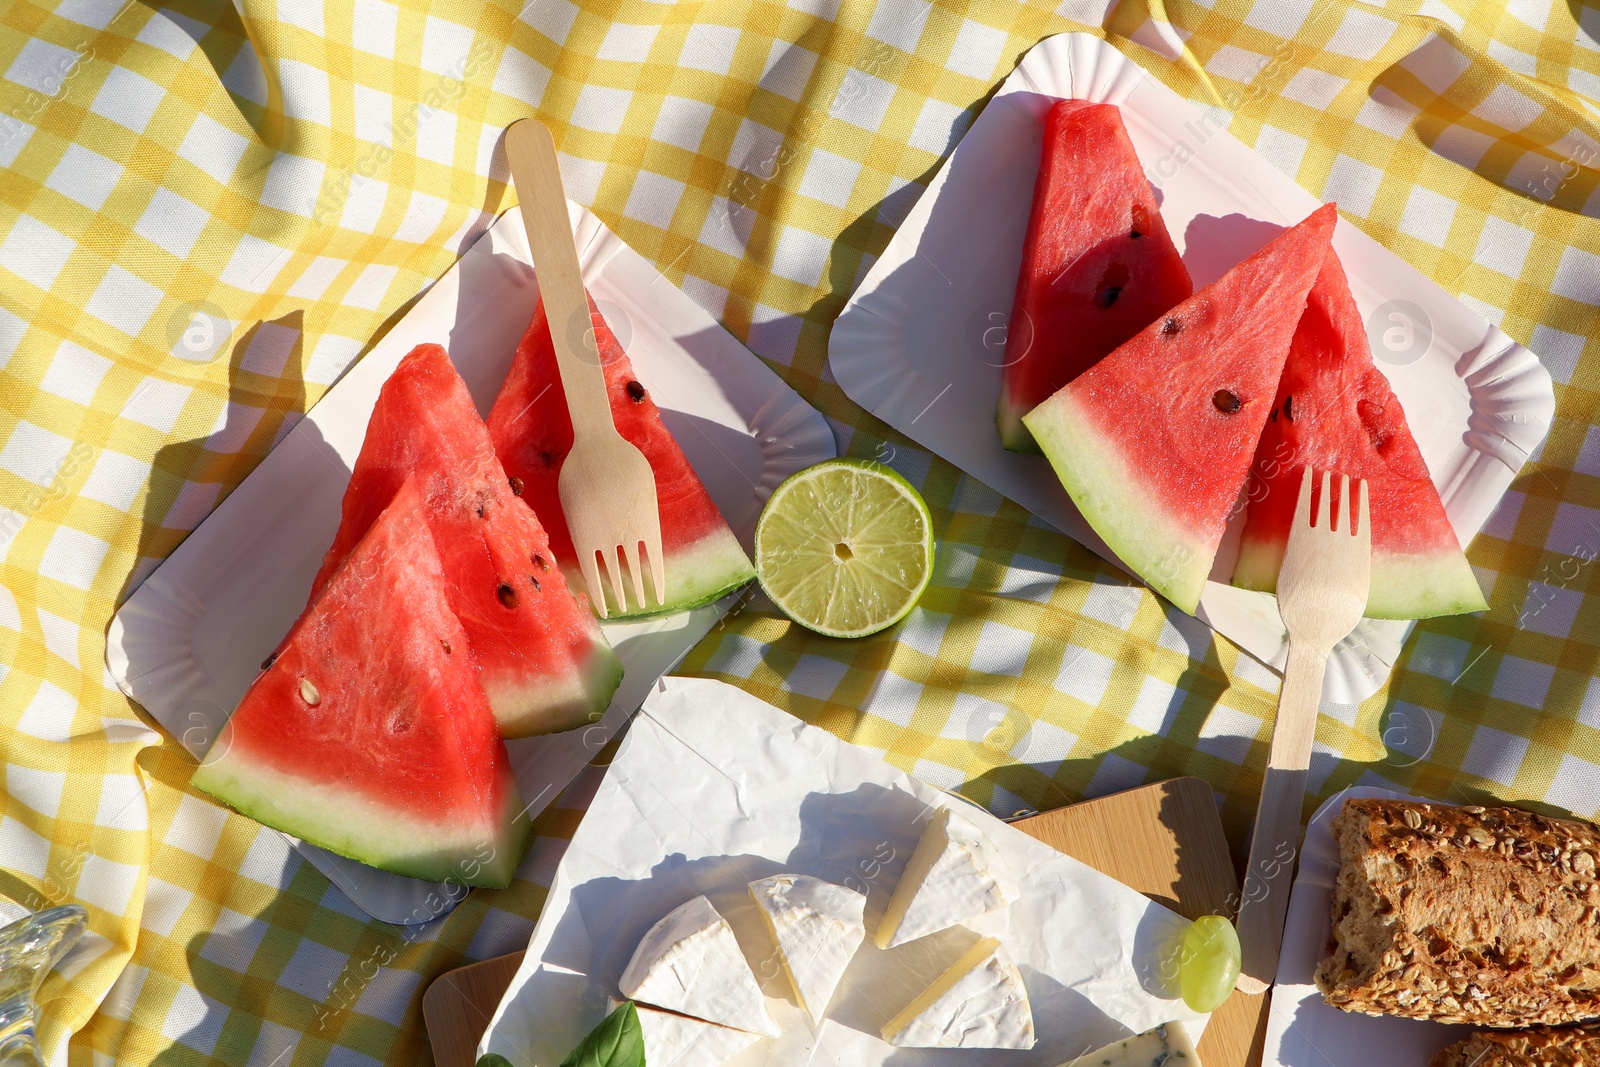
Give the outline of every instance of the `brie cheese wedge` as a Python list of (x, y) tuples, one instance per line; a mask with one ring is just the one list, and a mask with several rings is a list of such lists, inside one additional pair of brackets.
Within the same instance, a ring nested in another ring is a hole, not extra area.
[(781, 874), (749, 883), (748, 889), (779, 951), (781, 962), (801, 1008), (819, 1025), (849, 962), (865, 938), (864, 911), (867, 897), (850, 889), (805, 875)]
[(1020, 973), (1001, 944), (991, 937), (979, 940), (969, 951), (882, 1029), (884, 1039), (894, 1046), (924, 1048), (993, 1048), (1032, 1049), (1035, 1037), (1031, 1008)]
[(973, 823), (948, 808), (942, 809), (928, 823), (902, 874), (874, 938), (879, 948), (890, 948), (939, 931), (1009, 905), (1020, 896), (1019, 886), (996, 848)]
[[(759, 1035), (634, 1003), (640, 1025), (645, 1052), (645, 1063), (652, 1067), (717, 1067), (759, 1039)], [(610, 1003), (610, 1010), (614, 1010), (622, 1003), (614, 999)]]
[(1109, 1045), (1071, 1061), (1061, 1067), (1201, 1067), (1201, 1062), (1186, 1032), (1180, 1023), (1174, 1022)]
[(704, 895), (682, 904), (652, 927), (639, 944), (619, 983), (622, 994), (631, 1000), (714, 1023), (769, 1036), (778, 1036), (781, 1031), (766, 1009), (764, 997), (729, 925)]

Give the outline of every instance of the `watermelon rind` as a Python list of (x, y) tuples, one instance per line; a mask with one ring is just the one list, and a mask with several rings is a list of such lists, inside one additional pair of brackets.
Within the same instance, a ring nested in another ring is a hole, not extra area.
[(1023, 416), (1031, 409), (1013, 402), (1003, 384), (997, 408), (996, 418), (1002, 446), (1007, 451), (1030, 454), (1042, 454), (1042, 450), (1023, 422)]
[(1373, 360), (1365, 322), (1337, 253), (1329, 248), (1296, 330), (1269, 418), (1257, 445), (1246, 496), (1249, 501), (1232, 581), (1236, 586), (1273, 593), (1293, 525), (1298, 486), (1307, 466), (1367, 480), (1371, 501), (1371, 576), (1365, 613), (1369, 618), (1406, 620), (1486, 610), (1487, 606), (1392, 386)]
[(1038, 454), (1042, 451), (1021, 420), (1023, 415), (1194, 292), (1192, 281), (1172, 240), (1117, 105), (1070, 98), (1056, 101), (1045, 114), (1040, 157), (1011, 313), (1006, 330), (1005, 355), (996, 418), (1001, 444), (1009, 451)]
[(225, 729), (213, 747), (225, 750), (219, 758), (204, 761), (192, 778), (194, 786), (266, 826), (293, 828), (293, 835), (331, 852), (392, 873), (437, 882), (448, 882), (484, 888), (508, 887), (525, 851), (532, 823), (522, 808), (521, 793), (514, 788), (505, 791), (505, 810), (498, 833), (492, 822), (479, 825), (446, 824), (413, 818), (348, 791), (279, 772), (226, 743), (230, 737)]
[(1069, 390), (1063, 390), (1023, 417), (1023, 421), (1046, 454), (1063, 485), (1073, 486), (1073, 502), (1124, 565), (1181, 610), (1194, 615), (1211, 568), (1216, 545), (1171, 519), (1158, 505), (1159, 493), (1140, 472), (1131, 468), (1122, 454), (1109, 448), (1107, 438), (1088, 431), (1096, 424), (1078, 405)]
[(197, 789), (282, 832), (391, 873), (471, 885), (504, 886), (520, 862), (530, 829), (519, 786), (479, 678), (479, 666), (461, 622), (449, 607), (446, 579), (415, 477), (408, 478), (338, 567), (245, 694), (191, 780)]
[(485, 674), (482, 679), (484, 691), (496, 713), (502, 736), (511, 739), (558, 733), (600, 721), (623, 676), (622, 662), (609, 645), (595, 644), (575, 673), (553, 679), (533, 678), (529, 684), (517, 684), (513, 674), (492, 678)]
[[(1407, 620), (1482, 611), (1488, 607), (1471, 567), (1459, 550), (1443, 549), (1437, 552), (1408, 554), (1374, 553), (1370, 565), (1370, 590), (1363, 616), (1374, 619)], [(1271, 593), (1275, 592), (1284, 546), (1262, 541), (1242, 541), (1231, 582), (1240, 588)]]
[[(596, 596), (603, 596), (607, 622), (646, 619), (693, 609), (712, 603), (756, 578), (754, 567), (660, 414), (650, 384), (637, 379), (632, 362), (591, 296), (590, 314), (615, 428), (647, 458), (655, 472), (667, 587), (660, 603), (647, 576), (642, 605), (629, 592), (626, 606), (619, 606), (611, 587), (613, 566), (608, 565), (601, 579), (604, 591), (588, 590), (565, 519), (559, 492), (559, 470), (573, 442), (570, 418), (543, 302), (538, 303), (487, 419), (494, 448), (508, 476), (518, 483), (521, 497), (540, 517), (549, 534), (553, 552), (571, 589), (588, 591), (592, 607)], [(632, 590), (632, 577), (623, 573), (623, 589)]]
[[(692, 544), (680, 546), (672, 552), (665, 567), (667, 590), (664, 604), (656, 604), (650, 579), (646, 576), (644, 607), (634, 607), (631, 586), (625, 581), (625, 588), (629, 590), (629, 610), (619, 612), (614, 594), (608, 584), (605, 593), (609, 621), (635, 621), (694, 609), (713, 603), (747, 584), (756, 577), (754, 566), (731, 530), (725, 527), (714, 531)], [(570, 586), (575, 589), (586, 589), (581, 573), (574, 568), (565, 568)]]

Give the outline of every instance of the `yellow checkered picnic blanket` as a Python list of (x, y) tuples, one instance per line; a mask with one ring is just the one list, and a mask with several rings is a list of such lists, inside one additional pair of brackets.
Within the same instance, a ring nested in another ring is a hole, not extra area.
[(441, 970), (522, 947), (594, 772), (539, 821), (540, 840), (513, 889), (475, 893), (447, 919), (405, 930), (367, 919), (279, 837), (189, 791), (190, 759), (115, 691), (101, 662), (112, 611), (512, 198), (497, 138), (504, 124), (537, 110), (557, 131), (567, 190), (722, 321), (829, 417), (846, 454), (884, 457), (922, 488), (938, 525), (939, 571), (915, 615), (893, 632), (850, 644), (808, 636), (753, 602), (693, 652), (683, 671), (726, 679), (999, 812), (1046, 807), (1181, 773), (1212, 782), (1236, 848), (1243, 844), (1263, 765), (1276, 676), (998, 495), (900, 438), (848, 402), (825, 368), (829, 323), (988, 94), (1034, 42), (1067, 29), (1099, 32), (1177, 90), (1229, 113), (1232, 133), (1540, 355), (1558, 383), (1556, 427), (1469, 553), (1493, 605), (1487, 615), (1423, 623), (1386, 689), (1360, 706), (1323, 708), (1308, 805), (1353, 782), (1379, 779), (1443, 798), (1495, 796), (1595, 814), (1600, 800), (1600, 469), (1600, 192), (1600, 10), (1585, 0), (1391, 0), (1063, 0), (1055, 10), (1003, 0), (779, 0), (450, 2), (18, 0), (0, 9), (0, 760), (0, 893), (33, 908), (74, 899), (88, 907), (93, 932), (46, 989), (45, 1042), (54, 1063), (263, 1064), (425, 1062), (420, 993)]

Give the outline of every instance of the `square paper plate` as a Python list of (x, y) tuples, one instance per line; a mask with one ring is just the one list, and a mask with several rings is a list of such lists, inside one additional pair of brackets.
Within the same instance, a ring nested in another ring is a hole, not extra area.
[(1408, 800), (1419, 799), (1400, 792), (1357, 786), (1332, 797), (1319, 808), (1308, 826), (1298, 871), (1292, 889), (1266, 1035), (1264, 1063), (1269, 1067), (1371, 1067), (1376, 1064), (1423, 1065), (1439, 1050), (1469, 1035), (1475, 1028), (1394, 1017), (1376, 1017), (1341, 1011), (1327, 1004), (1314, 983), (1315, 969), (1326, 955), (1330, 934), (1332, 889), (1341, 862), (1330, 826), (1346, 799), (1382, 798)]
[[(1055, 99), (1073, 97), (1117, 104), (1197, 289), (1319, 206), (1316, 199), (1223, 129), (1226, 119), (1186, 101), (1104, 41), (1079, 33), (1047, 38), (1028, 53), (945, 163), (837, 320), (830, 341), (830, 365), (845, 393), (880, 418), (1115, 563), (1116, 558), (1083, 520), (1043, 458), (1006, 452), (1000, 445), (994, 419), (1009, 319), (1039, 157), (1043, 116)], [(1384, 371), (1393, 385), (1463, 544), (1481, 528), (1515, 474), (1547, 432), (1555, 406), (1550, 378), (1533, 354), (1350, 224), (1341, 221), (1334, 239)], [(1199, 608), (1199, 617), (1260, 660), (1281, 668), (1285, 655), (1284, 631), (1272, 596), (1231, 588), (1215, 578), (1231, 573), (1237, 529), (1226, 538)], [(1386, 678), (1412, 623), (1366, 622), (1336, 650), (1327, 675), (1324, 699), (1350, 704), (1374, 692)]]
[[(758, 978), (783, 1036), (758, 1042), (728, 1062), (728, 1067), (813, 1065), (957, 1067), (982, 1063), (1053, 1067), (1122, 1036), (1178, 1019), (1199, 1035), (1206, 1017), (1188, 1010), (1163, 981), (1162, 961), (1191, 924), (1138, 892), (822, 730), (804, 723), (731, 686), (710, 680), (665, 678), (640, 711), (557, 868), (529, 948), (480, 1045), (478, 1053), (496, 1052), (520, 1067), (555, 1067), (606, 1014), (606, 1003), (641, 938), (654, 923), (687, 900), (706, 894), (731, 926)], [(886, 951), (867, 940), (853, 958), (821, 1026), (814, 1029), (792, 999), (771, 939), (746, 889), (749, 881), (787, 871), (811, 875), (867, 893), (866, 926), (874, 931), (926, 821), (938, 807), (958, 805), (986, 833), (1019, 878), (1022, 897), (1007, 909)], [(982, 934), (1004, 942), (1026, 983), (1038, 1040), (1032, 1051), (897, 1049), (882, 1041), (880, 1029)]]
[[(482, 412), (490, 407), (538, 299), (537, 283), (518, 210), (502, 216), (142, 585), (116, 614), (108, 633), (107, 663), (119, 687), (198, 756), (203, 753), (272, 650), (302, 610), (315, 573), (339, 523), (342, 495), (379, 390), (400, 359), (419, 342), (444, 342)], [(706, 313), (582, 207), (568, 204), (585, 280), (695, 470), (748, 551), (759, 509), (787, 475), (837, 453), (825, 420)], [(533, 815), (545, 808), (638, 706), (653, 683), (707, 632), (733, 600), (651, 621), (603, 624), (625, 667), (624, 681), (596, 727), (510, 742), (511, 759)], [(296, 841), (297, 847), (369, 914), (390, 922), (421, 922), (443, 913), (437, 900), (458, 900), (430, 883), (388, 874)]]

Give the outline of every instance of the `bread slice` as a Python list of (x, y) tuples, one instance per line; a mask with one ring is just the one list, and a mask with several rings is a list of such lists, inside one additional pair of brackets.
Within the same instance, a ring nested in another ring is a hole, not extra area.
[(1600, 1030), (1590, 1027), (1552, 1028), (1541, 1027), (1533, 1030), (1475, 1034), (1440, 1051), (1430, 1060), (1429, 1067), (1600, 1067)]
[(1596, 868), (1600, 853), (1600, 830), (1587, 823), (1549, 818), (1512, 808), (1462, 807), (1373, 799), (1347, 800), (1332, 826), (1341, 853), (1341, 866), (1332, 896), (1332, 953), (1319, 967), (1315, 978), (1328, 1003), (1343, 1010), (1499, 1028), (1570, 1023), (1600, 1017), (1600, 888)]

